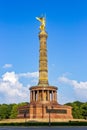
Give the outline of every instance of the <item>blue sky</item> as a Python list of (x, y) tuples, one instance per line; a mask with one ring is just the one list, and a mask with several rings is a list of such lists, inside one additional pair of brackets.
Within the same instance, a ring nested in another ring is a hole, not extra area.
[(61, 104), (68, 102), (72, 102), (77, 100), (87, 102), (87, 1), (85, 0), (27, 0), (0, 0), (0, 103), (9, 103), (18, 102), (29, 101), (29, 87), (33, 85), (37, 85), (38, 80), (39, 56), (39, 41), (38, 36), (40, 23), (34, 17), (38, 16), (46, 15), (46, 30), (48, 34), (47, 44), (48, 54), (48, 69), (49, 81), (50, 85), (58, 86), (58, 102)]

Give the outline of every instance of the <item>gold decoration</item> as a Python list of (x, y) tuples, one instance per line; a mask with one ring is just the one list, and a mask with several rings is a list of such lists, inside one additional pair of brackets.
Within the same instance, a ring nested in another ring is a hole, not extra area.
[(42, 31), (46, 30), (45, 29), (46, 21), (44, 17), (36, 17), (37, 20), (41, 22), (40, 29)]

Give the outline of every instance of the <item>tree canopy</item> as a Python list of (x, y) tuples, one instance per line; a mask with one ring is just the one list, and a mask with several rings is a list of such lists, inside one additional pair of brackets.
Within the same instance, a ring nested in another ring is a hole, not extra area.
[(73, 118), (82, 119), (87, 119), (87, 101), (86, 103), (78, 102), (80, 101), (76, 101), (72, 103), (68, 103), (64, 105), (68, 105), (72, 107), (72, 112)]

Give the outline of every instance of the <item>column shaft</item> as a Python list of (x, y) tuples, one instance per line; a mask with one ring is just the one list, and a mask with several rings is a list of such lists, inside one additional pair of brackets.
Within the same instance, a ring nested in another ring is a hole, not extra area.
[(37, 101), (39, 101), (39, 90), (37, 90)]
[(54, 99), (53, 94), (53, 90), (52, 93), (52, 102)]
[(39, 81), (38, 85), (48, 85), (48, 73), (47, 60), (47, 45), (46, 47), (47, 34), (44, 30), (43, 32), (40, 32), (39, 35), (40, 45), (40, 49), (39, 54), (40, 52), (39, 61)]
[(30, 103), (32, 100), (32, 91), (30, 91)]
[(33, 91), (33, 101), (35, 101), (35, 91)]
[(47, 91), (48, 101), (50, 101), (50, 97), (49, 90)]
[(44, 99), (44, 90), (42, 90), (42, 102)]

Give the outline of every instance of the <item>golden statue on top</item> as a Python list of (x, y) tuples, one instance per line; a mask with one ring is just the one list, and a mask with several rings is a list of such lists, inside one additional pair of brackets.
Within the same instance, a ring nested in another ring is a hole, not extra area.
[(46, 30), (45, 29), (46, 21), (44, 17), (36, 17), (37, 20), (41, 22), (40, 29), (42, 31)]

